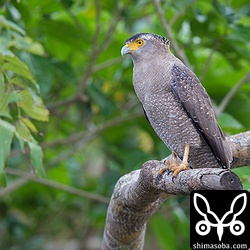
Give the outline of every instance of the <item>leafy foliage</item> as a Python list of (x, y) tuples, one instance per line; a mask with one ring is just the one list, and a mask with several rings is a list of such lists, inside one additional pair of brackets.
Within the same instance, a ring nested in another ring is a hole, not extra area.
[[(59, 189), (58, 182), (96, 194), (109, 197), (118, 178), (122, 175), (141, 166), (147, 159), (161, 159), (170, 153), (157, 137), (145, 119), (131, 83), (132, 63), (130, 59), (121, 57), (120, 50), (127, 38), (136, 33), (143, 32), (152, 32), (167, 36), (172, 35), (171, 50), (182, 59), (182, 55), (174, 48), (176, 43), (200, 79), (214, 102), (220, 125), (227, 134), (250, 130), (250, 92), (249, 77), (242, 83), (241, 79), (249, 72), (250, 43), (249, 22), (250, 7), (247, 0), (229, 2), (221, 0), (162, 1), (160, 8), (162, 13), (157, 12), (155, 6), (160, 1), (132, 1), (128, 0), (114, 1), (97, 0), (93, 1), (50, 1), (10, 0), (1, 4), (0, 9), (0, 185), (5, 186), (8, 182), (7, 189), (0, 188), (0, 219), (4, 234), (0, 235), (0, 248), (27, 249), (48, 249), (50, 244), (55, 244), (63, 239), (77, 239), (86, 250), (95, 248), (90, 246), (95, 234), (100, 242), (107, 206), (95, 198), (84, 198), (75, 194), (68, 187), (68, 193)], [(164, 237), (164, 233), (171, 235), (181, 234), (178, 244), (178, 249), (189, 249), (188, 243), (187, 224), (188, 211), (184, 208), (188, 201), (173, 197), (167, 219), (164, 207), (149, 223), (149, 230), (154, 234), (148, 235), (149, 249), (162, 249), (175, 246), (176, 239)], [(249, 167), (236, 170), (244, 182), (245, 188), (249, 189)], [(53, 181), (56, 189), (39, 179), (40, 183), (33, 174), (27, 175), (29, 164), (38, 175)], [(229, 91), (236, 87), (229, 102), (222, 106), (222, 102)], [(172, 33), (167, 35), (161, 15)]]
[(5, 171), (4, 171), (7, 160), (10, 154), (10, 146), (14, 136), (18, 139), (22, 150), (24, 150), (24, 145), (25, 143), (29, 144), (31, 160), (35, 168), (40, 176), (45, 176), (45, 173), (42, 162), (43, 155), (39, 146), (31, 133), (36, 133), (38, 132), (31, 120), (32, 119), (43, 121), (48, 121), (48, 111), (45, 107), (42, 100), (37, 94), (39, 91), (39, 86), (30, 70), (26, 64), (18, 58), (19, 51), (22, 53), (26, 52), (33, 53), (43, 53), (42, 45), (33, 42), (26, 34), (24, 30), (11, 21), (7, 20), (4, 16), (0, 15), (1, 41), (2, 39), (0, 54), (0, 85), (0, 117), (0, 140), (2, 144), (0, 155), (0, 185), (5, 186), (6, 184)]

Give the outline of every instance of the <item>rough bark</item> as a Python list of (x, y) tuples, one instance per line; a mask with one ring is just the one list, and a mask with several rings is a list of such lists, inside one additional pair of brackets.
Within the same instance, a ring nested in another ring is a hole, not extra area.
[(227, 137), (227, 141), (228, 139), (230, 141), (233, 152), (234, 159), (232, 164), (232, 168), (235, 168), (245, 166), (250, 166), (250, 131), (245, 132)]
[[(173, 177), (172, 172), (167, 169), (162, 172), (164, 165), (162, 161), (153, 160), (144, 163), (141, 169), (129, 173), (120, 178), (116, 185), (108, 208), (106, 222), (103, 239), (102, 249), (142, 249), (144, 244), (144, 239), (147, 221), (159, 208), (162, 203), (171, 195), (189, 195), (192, 190), (223, 190), (242, 189), (242, 183), (238, 176), (230, 170), (206, 168), (198, 169), (192, 169), (180, 172), (176, 178)], [(234, 160), (232, 168), (250, 165), (250, 131), (244, 133), (238, 134), (227, 138), (230, 142), (233, 150)]]

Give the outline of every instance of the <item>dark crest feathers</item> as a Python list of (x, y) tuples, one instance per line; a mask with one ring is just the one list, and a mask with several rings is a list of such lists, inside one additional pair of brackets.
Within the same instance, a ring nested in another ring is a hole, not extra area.
[(126, 43), (135, 41), (136, 40), (139, 38), (145, 39), (147, 40), (154, 39), (166, 45), (169, 45), (170, 43), (170, 41), (166, 38), (162, 36), (156, 34), (148, 33), (140, 33), (138, 34), (137, 34), (133, 36), (126, 40)]

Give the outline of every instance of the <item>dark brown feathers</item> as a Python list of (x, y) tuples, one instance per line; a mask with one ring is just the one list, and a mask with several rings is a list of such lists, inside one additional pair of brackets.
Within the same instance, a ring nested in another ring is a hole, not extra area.
[(189, 116), (192, 120), (195, 126), (201, 135), (205, 140), (211, 149), (219, 163), (225, 168), (229, 168), (232, 160), (232, 155), (230, 147), (225, 140), (225, 137), (221, 129), (217, 123), (210, 99), (207, 93), (204, 88), (201, 84), (199, 80), (191, 70), (186, 67), (174, 65), (172, 69), (171, 76), (171, 87), (173, 92), (181, 103), (183, 107)]

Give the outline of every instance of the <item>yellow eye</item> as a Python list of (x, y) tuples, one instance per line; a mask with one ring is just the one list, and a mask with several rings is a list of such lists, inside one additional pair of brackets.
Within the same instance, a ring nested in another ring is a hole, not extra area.
[(137, 42), (138, 46), (142, 46), (144, 43), (145, 42), (141, 39), (138, 39)]

